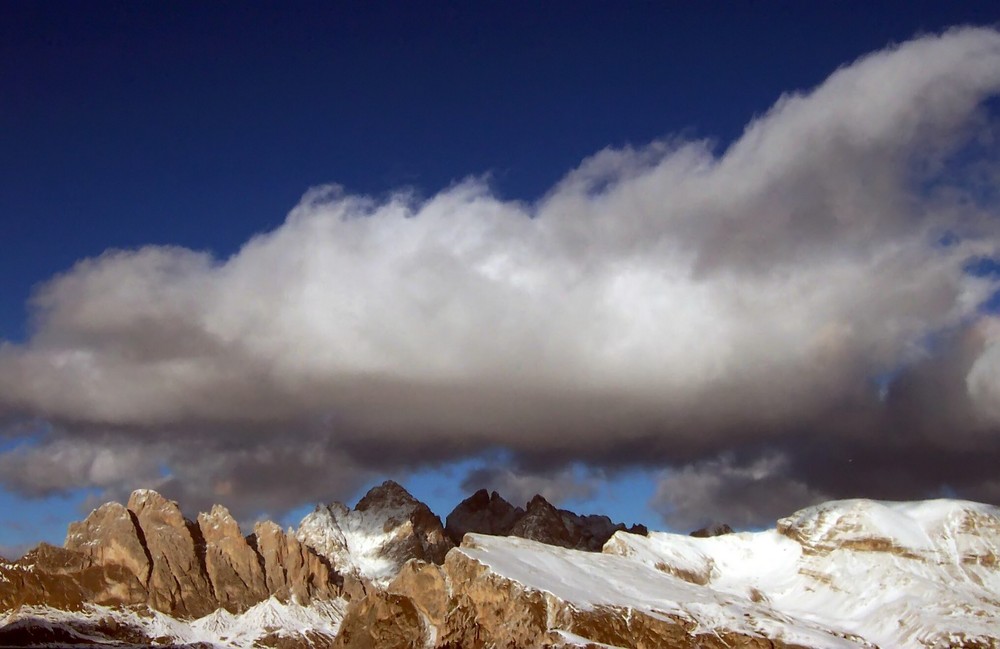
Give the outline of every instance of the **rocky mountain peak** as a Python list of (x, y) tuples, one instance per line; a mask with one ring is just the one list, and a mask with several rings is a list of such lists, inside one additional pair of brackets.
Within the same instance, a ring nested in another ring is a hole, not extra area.
[(505, 536), (515, 536), (565, 547), (599, 552), (606, 541), (617, 531), (626, 531), (642, 535), (647, 533), (645, 526), (637, 525), (627, 528), (621, 523), (615, 524), (607, 516), (589, 515), (579, 515), (568, 510), (558, 509), (541, 495), (536, 495), (527, 503), (525, 508), (514, 507), (496, 493), (481, 489), (458, 505), (447, 518), (446, 531), (457, 546), (465, 534), (472, 533)]
[(417, 559), (439, 564), (443, 562), (445, 554), (454, 545), (446, 535), (440, 520), (426, 505), (415, 498), (402, 486), (390, 479), (368, 491), (353, 510), (337, 502), (324, 506), (319, 506), (302, 520), (296, 533), (296, 538), (319, 554), (339, 572), (382, 585), (388, 583), (408, 560)]
[(690, 536), (698, 538), (705, 538), (719, 536), (733, 533), (733, 529), (728, 524), (716, 522), (701, 528), (691, 531)]
[(574, 543), (559, 511), (540, 495), (536, 495), (527, 503), (526, 512), (511, 528), (510, 535), (564, 547), (574, 547)]
[(142, 512), (155, 511), (164, 519), (179, 520), (183, 521), (184, 517), (177, 502), (166, 498), (154, 490), (148, 489), (138, 489), (132, 492), (126, 506), (128, 510), (138, 515)]
[[(89, 583), (85, 592), (77, 597), (91, 601), (144, 605), (180, 617), (199, 617), (220, 608), (235, 612), (244, 611), (270, 597), (307, 602), (317, 597), (327, 598), (337, 593), (340, 579), (321, 557), (272, 523), (260, 523), (249, 537), (244, 537), (236, 520), (226, 508), (218, 504), (192, 521), (184, 517), (177, 503), (150, 489), (133, 491), (126, 506), (110, 502), (94, 510), (84, 521), (70, 525), (60, 561), (74, 567), (73, 584)], [(22, 597), (34, 597), (27, 588)]]
[(446, 533), (457, 546), (467, 532), (472, 532), (495, 535), (508, 535), (515, 522), (525, 514), (524, 510), (514, 506), (499, 495), (496, 491), (490, 492), (484, 489), (480, 489), (457, 506), (446, 518)]
[(370, 489), (359, 501), (354, 509), (358, 511), (364, 511), (374, 508), (399, 508), (422, 505), (423, 504), (411, 495), (404, 487), (392, 480), (387, 480), (381, 484)]
[(556, 511), (554, 506), (549, 503), (541, 494), (537, 494), (526, 504), (526, 509), (529, 513), (537, 510), (550, 511)]

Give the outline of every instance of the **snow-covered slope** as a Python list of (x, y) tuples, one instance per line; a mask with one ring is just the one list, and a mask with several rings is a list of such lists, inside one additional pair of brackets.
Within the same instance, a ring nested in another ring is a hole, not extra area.
[(346, 608), (346, 602), (340, 598), (303, 606), (295, 603), (284, 603), (270, 597), (237, 616), (221, 609), (207, 616), (191, 621), (184, 621), (144, 607), (129, 608), (89, 605), (79, 611), (66, 611), (40, 606), (23, 606), (0, 617), (0, 627), (8, 633), (16, 632), (20, 628), (55, 633), (60, 637), (76, 639), (74, 644), (91, 642), (95, 647), (122, 642), (143, 646), (149, 643), (177, 645), (196, 645), (240, 649), (274, 644), (275, 640), (328, 643), (335, 637)]
[(647, 537), (618, 533), (606, 544), (602, 555), (567, 550), (520, 539), (470, 535), (458, 551), (528, 589), (544, 592), (584, 610), (605, 607), (637, 610), (654, 617), (676, 616), (694, 621), (699, 629), (722, 629), (812, 647), (900, 647), (997, 646), (1000, 638), (1000, 509), (969, 502), (943, 500), (903, 504), (856, 500), (833, 502), (804, 510), (780, 521), (776, 530), (699, 538), (653, 532)]
[(405, 562), (413, 558), (438, 563), (442, 562), (445, 554), (453, 545), (446, 536), (440, 521), (425, 504), (417, 500), (395, 482), (388, 481), (366, 493), (353, 510), (338, 502), (319, 506), (301, 521), (296, 538), (327, 559), (338, 572), (365, 578), (379, 585), (385, 585), (394, 577)]

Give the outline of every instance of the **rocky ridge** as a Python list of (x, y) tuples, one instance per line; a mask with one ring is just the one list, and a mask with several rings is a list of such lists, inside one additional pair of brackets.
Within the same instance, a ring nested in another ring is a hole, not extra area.
[[(229, 511), (219, 505), (189, 521), (175, 504), (152, 491), (137, 490), (125, 505), (107, 503), (70, 528), (64, 549), (43, 544), (17, 561), (0, 564), (0, 646), (163, 644), (188, 647), (416, 647), (485, 649), (496, 647), (811, 647), (816, 649), (1000, 647), (1000, 508), (959, 501), (888, 503), (861, 500), (827, 503), (779, 520), (776, 529), (752, 533), (729, 532), (720, 526), (703, 538), (665, 533), (631, 534), (604, 517), (577, 516), (536, 497), (523, 508), (513, 506), (497, 494), (479, 491), (455, 508), (445, 528), (433, 513), (396, 483), (387, 482), (372, 489), (352, 510), (337, 503), (318, 507), (293, 534), (265, 521), (244, 537)], [(590, 550), (604, 534), (611, 534), (599, 553)], [(460, 534), (463, 542), (454, 548), (450, 537)]]
[(579, 515), (568, 510), (558, 509), (540, 495), (533, 497), (524, 508), (514, 506), (503, 498), (495, 491), (491, 493), (482, 489), (460, 503), (446, 518), (446, 532), (455, 544), (460, 544), (465, 534), (471, 533), (518, 537), (563, 547), (596, 552), (618, 531), (644, 535), (648, 532), (645, 526), (636, 524), (628, 528), (622, 523), (615, 524), (605, 515)]
[(96, 509), (84, 520), (70, 525), (63, 549), (43, 544), (16, 562), (0, 565), (0, 602), (6, 609), (22, 605), (45, 605), (61, 609), (81, 608), (86, 603), (102, 605), (143, 605), (179, 618), (199, 618), (220, 608), (237, 614), (271, 597), (308, 603), (314, 599), (328, 600), (340, 594), (340, 577), (323, 559), (272, 523), (258, 524), (251, 535), (244, 537), (229, 511), (218, 505), (195, 521), (186, 519), (176, 503), (151, 490), (138, 490), (132, 494), (126, 506), (110, 502)]

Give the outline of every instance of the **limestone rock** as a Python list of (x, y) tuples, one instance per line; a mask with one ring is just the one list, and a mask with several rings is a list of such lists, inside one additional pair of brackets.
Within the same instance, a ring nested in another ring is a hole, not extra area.
[(197, 517), (198, 528), (205, 543), (205, 568), (218, 604), (231, 612), (240, 612), (267, 598), (268, 592), (261, 558), (242, 534), (238, 524), (227, 509), (216, 504), (209, 513), (202, 513)]
[(481, 489), (463, 501), (446, 517), (446, 533), (455, 544), (460, 544), (465, 534), (469, 532), (505, 536), (509, 534), (516, 521), (524, 515), (524, 509), (514, 506), (503, 498), (495, 491), (491, 493)]
[[(390, 554), (405, 555), (407, 559), (414, 558), (439, 564), (443, 562), (446, 554), (453, 546), (446, 534), (439, 518), (422, 502), (416, 499), (400, 485), (392, 480), (388, 480), (368, 492), (355, 506), (355, 511), (370, 515), (373, 519), (379, 517), (384, 518), (383, 531), (388, 533), (392, 527), (399, 530), (384, 549)], [(407, 552), (395, 553), (391, 550), (393, 545), (399, 545), (413, 550), (413, 555)]]
[(152, 560), (146, 547), (145, 539), (134, 514), (130, 510), (118, 503), (110, 502), (96, 508), (84, 521), (70, 523), (64, 547), (69, 550), (78, 551), (100, 565), (117, 564), (126, 567), (144, 585), (148, 583), (152, 569)]
[(573, 546), (569, 531), (566, 527), (558, 510), (541, 496), (537, 495), (528, 503), (525, 515), (519, 519), (511, 529), (510, 535), (568, 548)]
[(406, 564), (390, 585), (386, 588), (386, 592), (400, 595), (410, 598), (421, 613), (432, 625), (439, 626), (445, 623), (449, 608), (447, 579), (444, 570), (441, 566), (420, 561), (411, 561)]
[(137, 604), (145, 601), (146, 592), (143, 586), (129, 569), (119, 564), (98, 565), (88, 556), (80, 552), (60, 548), (43, 543), (27, 553), (18, 562), (0, 562), (0, 610), (8, 610), (23, 605), (43, 605), (63, 609), (78, 609), (87, 602), (105, 605)]
[(453, 544), (445, 533), (439, 518), (423, 503), (417, 500), (402, 487), (393, 481), (386, 482), (370, 490), (352, 510), (339, 503), (318, 506), (315, 511), (303, 519), (295, 537), (325, 558), (334, 569), (355, 579), (360, 584), (368, 582), (381, 586), (388, 584), (407, 561), (417, 559), (440, 564)]
[(616, 531), (624, 531), (644, 535), (648, 533), (645, 526), (637, 525), (627, 528), (621, 523), (614, 523), (607, 516), (593, 515), (579, 515), (568, 510), (554, 508), (544, 497), (537, 495), (527, 504), (527, 508), (514, 507), (495, 492), (490, 493), (485, 490), (479, 490), (456, 507), (447, 518), (447, 532), (454, 543), (460, 543), (466, 532), (502, 536), (511, 535), (570, 548), (598, 552)]
[(158, 610), (186, 617), (200, 617), (218, 608), (206, 573), (204, 559), (205, 546), (198, 527), (184, 518), (176, 502), (168, 500), (152, 490), (137, 490), (131, 496), (128, 503), (128, 510), (134, 513), (145, 540), (145, 544), (152, 561), (152, 568), (147, 585), (150, 605)]
[(287, 534), (274, 522), (266, 521), (257, 524), (249, 541), (262, 558), (264, 567), (264, 577), (267, 591), (280, 599), (293, 601), (304, 604), (315, 598), (325, 599), (335, 596), (339, 590), (334, 580), (335, 575), (325, 561), (311, 549), (299, 541), (291, 534)]
[(349, 607), (341, 626), (334, 646), (355, 649), (410, 649), (417, 647), (428, 646), (429, 631), (424, 625), (413, 600), (404, 596), (378, 591), (370, 596), (352, 603)]

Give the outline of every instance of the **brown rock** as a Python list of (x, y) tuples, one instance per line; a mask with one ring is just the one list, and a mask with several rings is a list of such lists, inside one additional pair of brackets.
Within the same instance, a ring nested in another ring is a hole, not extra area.
[(198, 527), (184, 518), (176, 502), (168, 500), (152, 490), (137, 490), (129, 498), (128, 508), (135, 516), (144, 538), (146, 547), (152, 560), (152, 568), (147, 585), (150, 605), (154, 608), (175, 615), (185, 617), (200, 617), (218, 608), (206, 573), (204, 559), (205, 546)]
[(240, 612), (269, 597), (261, 558), (242, 535), (238, 524), (225, 507), (216, 504), (209, 514), (201, 513), (198, 517), (198, 526), (205, 543), (205, 568), (217, 603), (231, 612)]
[(285, 533), (276, 523), (265, 521), (256, 525), (252, 537), (248, 539), (262, 558), (264, 566), (264, 577), (267, 591), (280, 599), (291, 599), (299, 603), (306, 604), (314, 598), (326, 599), (337, 595), (339, 591), (334, 574), (323, 559), (308, 547), (297, 540), (293, 535)]
[(45, 544), (41, 544), (14, 563), (0, 562), (0, 610), (8, 610), (23, 605), (44, 605), (62, 609), (74, 610), (89, 602), (105, 605), (136, 604), (145, 601), (146, 592), (142, 585), (129, 569), (117, 564), (95, 565), (91, 558), (81, 553)]
[(70, 524), (64, 545), (66, 549), (80, 552), (99, 565), (117, 564), (126, 567), (144, 586), (148, 583), (152, 567), (152, 561), (145, 544), (142, 531), (139, 526), (134, 514), (119, 503), (109, 502), (92, 511), (84, 521)]
[(341, 626), (334, 646), (355, 649), (409, 649), (426, 646), (429, 636), (413, 600), (404, 596), (379, 591), (350, 605)]
[(423, 615), (436, 627), (444, 624), (449, 608), (448, 588), (444, 571), (442, 567), (437, 565), (419, 561), (410, 561), (403, 567), (398, 575), (386, 589), (387, 592), (404, 596), (410, 598)]

